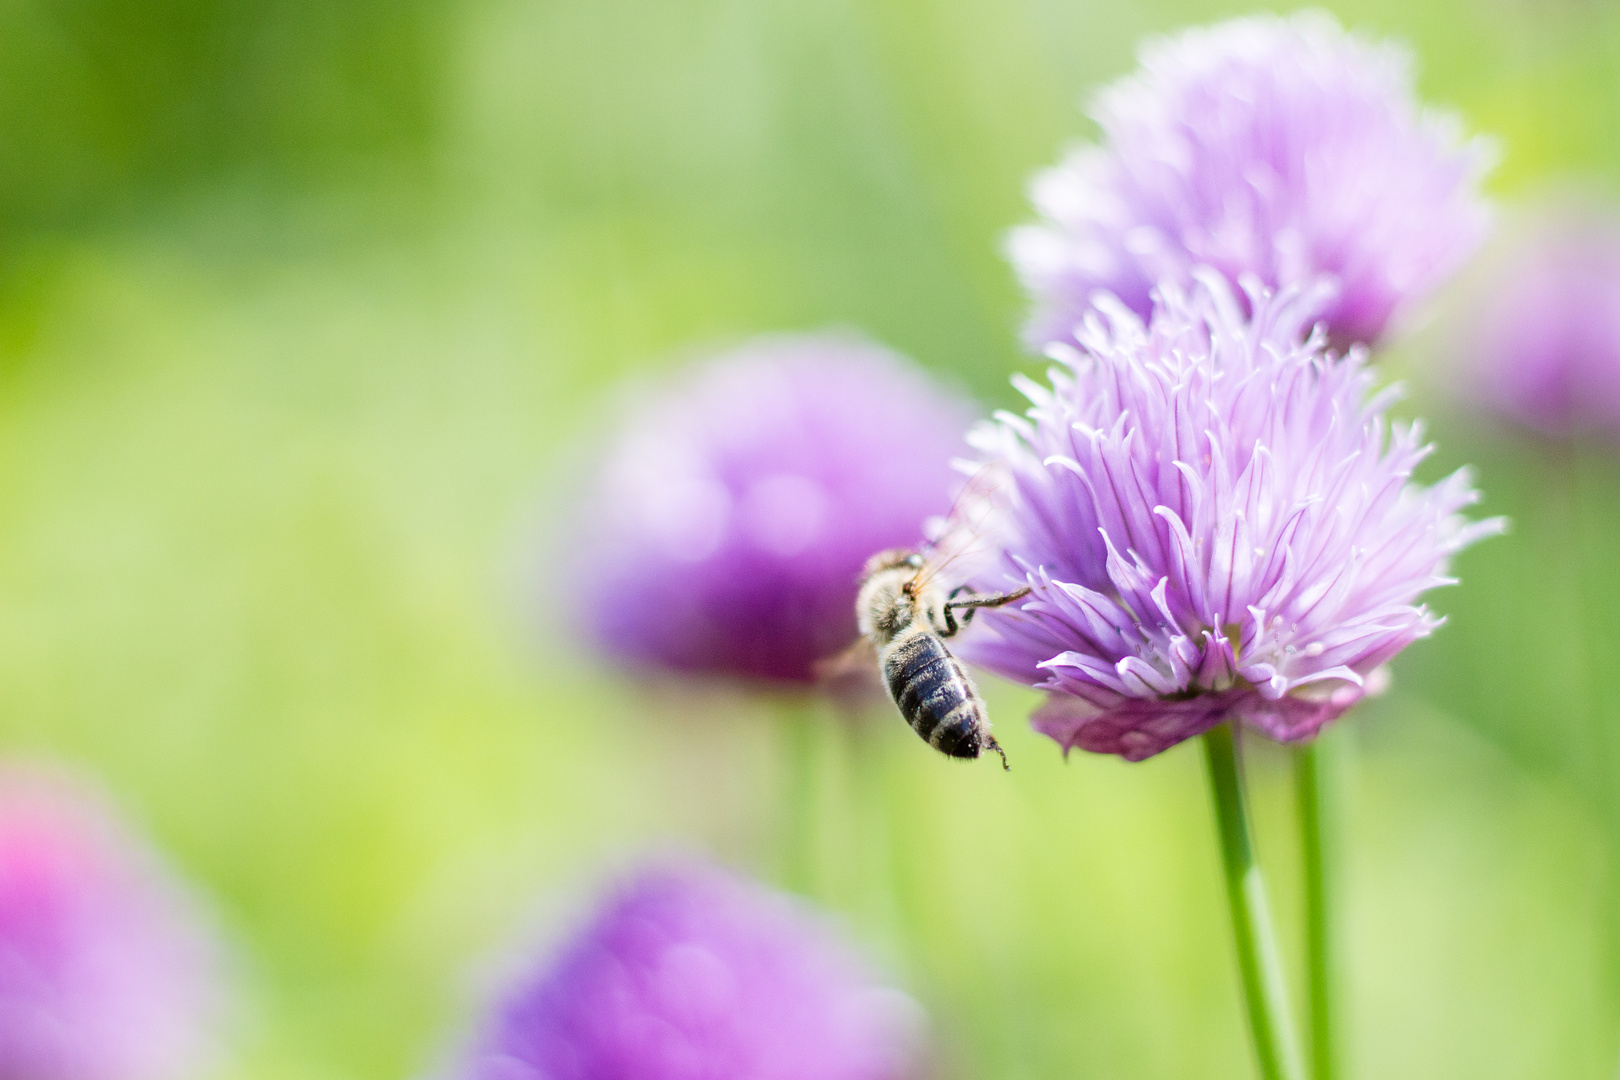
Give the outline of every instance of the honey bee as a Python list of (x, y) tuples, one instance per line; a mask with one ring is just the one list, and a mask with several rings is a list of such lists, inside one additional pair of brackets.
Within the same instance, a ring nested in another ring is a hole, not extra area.
[(1000, 755), (1004, 769), (1009, 768), (1005, 753), (992, 734), (987, 708), (974, 683), (958, 659), (950, 653), (944, 642), (969, 623), (978, 609), (1003, 606), (1030, 594), (1029, 586), (1010, 592), (976, 595), (963, 586), (947, 593), (922, 552), (893, 548), (873, 556), (862, 571), (856, 609), (859, 628), (866, 642), (876, 651), (880, 673), (902, 715), (917, 734), (937, 750), (952, 757), (975, 759), (989, 749)]

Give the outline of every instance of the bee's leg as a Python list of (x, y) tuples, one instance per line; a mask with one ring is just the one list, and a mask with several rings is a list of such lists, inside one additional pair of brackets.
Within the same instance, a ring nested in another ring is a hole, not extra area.
[(971, 590), (968, 585), (960, 585), (951, 591), (943, 608), (944, 630), (940, 632), (940, 636), (947, 638), (953, 636), (962, 628), (970, 623), (973, 612), (972, 608), (965, 609), (962, 617), (959, 622), (955, 613), (955, 606), (952, 602), (957, 597)]
[(993, 735), (986, 734), (986, 740), (985, 745), (986, 749), (993, 750), (1000, 756), (1004, 771), (1010, 771), (1010, 765), (1004, 750), (996, 740)]
[(970, 590), (970, 586), (964, 584), (957, 587), (948, 594), (947, 602), (943, 608), (943, 614), (944, 628), (939, 631), (939, 636), (947, 638), (953, 636), (963, 627), (970, 623), (974, 609), (965, 607), (963, 616), (959, 623), (956, 617), (954, 609), (957, 605), (951, 603), (955, 598)]
[(1002, 606), (1027, 596), (1032, 590), (1030, 586), (1025, 586), (1017, 590), (995, 594), (971, 594), (959, 600), (955, 598), (967, 589), (965, 585), (952, 591), (945, 606), (945, 615), (954, 632), (955, 626), (954, 610), (962, 610), (961, 626), (965, 626), (969, 624), (977, 610), (981, 608)]

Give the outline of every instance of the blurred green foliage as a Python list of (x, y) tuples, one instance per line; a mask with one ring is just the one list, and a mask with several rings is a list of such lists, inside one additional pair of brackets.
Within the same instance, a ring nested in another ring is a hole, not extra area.
[[(8, 749), (84, 762), (216, 901), (239, 950), (248, 1003), (231, 1076), (323, 1080), (425, 1076), (455, 1044), (501, 953), (634, 852), (684, 844), (769, 874), (783, 777), (781, 732), (762, 705), (626, 685), (568, 649), (565, 615), (546, 608), (542, 536), (566, 524), (565, 490), (622, 379), (748, 332), (856, 323), (998, 406), (1011, 405), (1020, 298), (996, 251), (1002, 230), (1024, 217), (1023, 181), (1089, 128), (1072, 104), (1085, 88), (1128, 69), (1138, 36), (1237, 9), (1182, 0), (1123, 6), (1071, 0), (767, 0), (331, 3), (68, 0), (0, 5), (0, 730)], [(1618, 1057), (1612, 837), (1616, 712), (1606, 681), (1619, 593), (1617, 466), (1595, 447), (1562, 462), (1462, 417), (1441, 416), (1442, 464), (1478, 461), (1489, 511), (1513, 514), (1517, 530), (1461, 559), (1463, 585), (1438, 599), (1453, 623), (1399, 661), (1395, 689), (1340, 732), (1356, 744), (1348, 935), (1355, 1075), (1386, 1078), (1609, 1077)], [(949, 768), (888, 716), (856, 742), (827, 726), (818, 743), (818, 892), (933, 1011), (950, 1078), (1247, 1077), (1249, 1068), (1196, 747), (1137, 766), (1060, 754), (1023, 727), (1028, 695), (999, 687), (992, 702), (1016, 770)], [(1620, 10), (1582, 1), (1335, 4), (1348, 23), (1413, 41), (1426, 93), (1504, 139), (1497, 190), (1509, 199), (1566, 170), (1620, 181)], [(1283, 757), (1256, 754), (1263, 848), (1293, 943), (1298, 898)]]
[(348, 183), (357, 175), (404, 169), (425, 175), (441, 120), (446, 10), (421, 0), (270, 0), (254, 4), (217, 0), (13, 0), (0, 6), (0, 204), (0, 229), (6, 234), (104, 223), (111, 214), (143, 214), (152, 206), (212, 185), (235, 182), (256, 188), (296, 181), (314, 184)]

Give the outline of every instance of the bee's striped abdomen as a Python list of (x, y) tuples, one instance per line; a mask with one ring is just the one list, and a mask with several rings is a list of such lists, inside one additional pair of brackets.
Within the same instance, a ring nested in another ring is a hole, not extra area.
[(977, 758), (983, 750), (984, 706), (966, 672), (937, 635), (919, 630), (896, 637), (882, 657), (884, 674), (891, 694), (905, 719), (919, 735), (937, 749), (950, 756)]

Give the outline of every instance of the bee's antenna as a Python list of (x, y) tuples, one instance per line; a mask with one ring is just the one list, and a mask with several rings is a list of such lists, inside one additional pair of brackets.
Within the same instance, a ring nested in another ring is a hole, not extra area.
[(995, 752), (1000, 756), (1003, 765), (1004, 771), (1010, 771), (1010, 765), (1003, 749), (995, 739), (993, 735), (987, 735), (987, 747)]
[(925, 564), (913, 580), (917, 591), (957, 560), (986, 540), (978, 527), (964, 518), (974, 500), (994, 494), (1006, 482), (1005, 470), (988, 463), (972, 475), (957, 494), (944, 520), (947, 525), (947, 537), (967, 531), (969, 538), (966, 543), (957, 544), (956, 549), (941, 562)]

